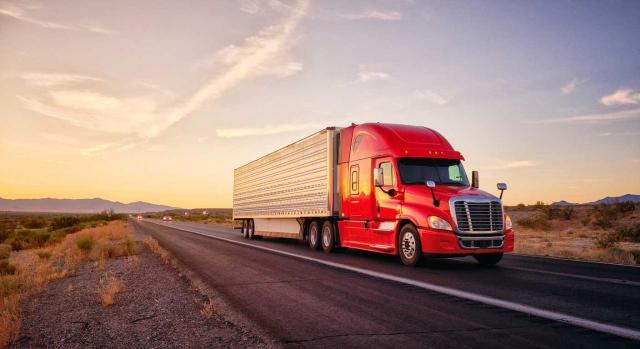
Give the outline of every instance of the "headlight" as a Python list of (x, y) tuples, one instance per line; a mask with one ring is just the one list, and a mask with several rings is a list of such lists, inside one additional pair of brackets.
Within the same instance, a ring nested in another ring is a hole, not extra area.
[(504, 217), (505, 230), (509, 230), (513, 227), (511, 219), (508, 215), (505, 215)]
[(453, 230), (450, 224), (445, 220), (439, 217), (435, 216), (429, 216), (428, 219), (429, 226), (434, 229), (445, 230), (451, 231)]

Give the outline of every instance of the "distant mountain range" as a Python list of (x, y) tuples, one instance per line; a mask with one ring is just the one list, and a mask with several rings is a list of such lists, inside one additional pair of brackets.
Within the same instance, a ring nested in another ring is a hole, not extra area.
[(59, 213), (63, 212), (74, 213), (95, 213), (111, 209), (119, 213), (133, 213), (156, 212), (174, 209), (178, 208), (164, 205), (159, 205), (140, 201), (129, 203), (124, 203), (106, 200), (100, 198), (86, 199), (56, 199), (52, 198), (32, 199), (6, 199), (0, 198), (0, 211), (25, 212), (52, 212)]
[[(585, 203), (583, 204), (589, 205), (608, 204), (620, 202), (640, 202), (640, 195), (628, 194), (623, 195), (615, 197), (606, 197), (602, 199), (596, 201)], [(578, 203), (573, 203), (563, 200), (556, 202), (552, 203), (551, 205), (563, 206), (578, 205)]]

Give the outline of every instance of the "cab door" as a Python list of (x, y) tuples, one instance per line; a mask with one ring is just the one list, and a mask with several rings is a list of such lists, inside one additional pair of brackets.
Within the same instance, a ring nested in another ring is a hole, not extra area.
[[(398, 216), (401, 212), (402, 198), (403, 194), (399, 190), (397, 173), (395, 163), (391, 157), (377, 158), (375, 162), (375, 168), (383, 168), (384, 180), (384, 186), (375, 188), (375, 209), (374, 216), (377, 221), (379, 229), (375, 229), (373, 239), (377, 244), (384, 245), (394, 245), (395, 224)], [(396, 191), (393, 196), (389, 195), (389, 191)]]

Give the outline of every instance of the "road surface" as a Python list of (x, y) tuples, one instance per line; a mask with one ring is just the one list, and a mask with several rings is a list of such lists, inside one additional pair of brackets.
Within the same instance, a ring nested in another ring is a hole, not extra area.
[(640, 268), (533, 257), (509, 255), (495, 268), (482, 268), (470, 258), (430, 260), (426, 265), (415, 268), (404, 267), (395, 257), (351, 250), (330, 254), (309, 250), (302, 242), (279, 239), (245, 240), (237, 230), (185, 222), (147, 221), (133, 222), (138, 231), (151, 235), (200, 278), (223, 295), (230, 304), (286, 347), (420, 347), (563, 348), (640, 347)]

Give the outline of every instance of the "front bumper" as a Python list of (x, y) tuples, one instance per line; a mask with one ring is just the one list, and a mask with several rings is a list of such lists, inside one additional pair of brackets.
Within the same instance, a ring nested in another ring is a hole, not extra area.
[(470, 236), (461, 237), (452, 232), (448, 231), (434, 230), (426, 228), (418, 228), (423, 253), (428, 254), (449, 255), (462, 255), (484, 253), (501, 253), (512, 252), (514, 248), (514, 233), (513, 229), (505, 231), (503, 242), (500, 248), (486, 248), (486, 246), (500, 246), (499, 244), (490, 242), (500, 239), (497, 237), (488, 238), (482, 237), (468, 237)]

